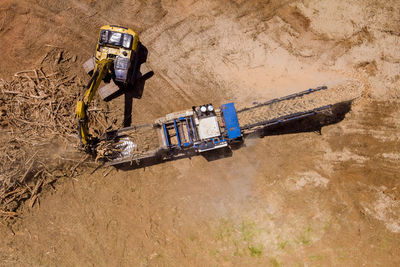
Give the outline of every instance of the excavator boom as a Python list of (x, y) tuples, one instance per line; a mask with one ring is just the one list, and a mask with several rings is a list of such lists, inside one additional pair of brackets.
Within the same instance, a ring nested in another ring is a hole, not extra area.
[(87, 86), (86, 85), (86, 90), (77, 103), (76, 112), (78, 123), (79, 137), (83, 146), (87, 149), (90, 144), (91, 139), (88, 130), (88, 117), (86, 112), (89, 104), (92, 100), (99, 87), (101, 82), (109, 71), (114, 59), (107, 58), (109, 59), (103, 59), (97, 62), (91, 78)]

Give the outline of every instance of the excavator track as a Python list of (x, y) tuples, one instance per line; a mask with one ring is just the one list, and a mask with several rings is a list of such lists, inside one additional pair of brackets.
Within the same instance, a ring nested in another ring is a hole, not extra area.
[(259, 128), (307, 116), (314, 115), (318, 113), (329, 111), (332, 105), (338, 103), (348, 101), (358, 97), (359, 85), (353, 81), (352, 81), (342, 85), (330, 88), (323, 86), (301, 92), (280, 98), (275, 99), (238, 110), (237, 112), (238, 118), (242, 131), (250, 132)]

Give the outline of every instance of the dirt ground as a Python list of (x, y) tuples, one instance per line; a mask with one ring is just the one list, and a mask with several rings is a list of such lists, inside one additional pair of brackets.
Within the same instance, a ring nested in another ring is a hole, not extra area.
[[(5, 266), (160, 266), (231, 266), (235, 265), (266, 266), (395, 266), (400, 265), (400, 90), (400, 56), (400, 3), (396, 0), (380, 1), (366, 0), (346, 1), (342, 0), (264, 1), (249, 0), (189, 1), (154, 0), (150, 1), (62, 0), (2, 0), (0, 4), (0, 55), (3, 60), (0, 66), (0, 78), (8, 80), (18, 71), (30, 69), (39, 64), (47, 52), (59, 49), (77, 57), (76, 63), (68, 65), (68, 71), (83, 81), (89, 80), (80, 65), (93, 54), (99, 27), (105, 24), (121, 24), (137, 30), (149, 52), (148, 64), (156, 74), (146, 82), (142, 98), (133, 100), (132, 123), (147, 123), (168, 113), (211, 102), (218, 105), (232, 100), (240, 107), (322, 85), (333, 86), (347, 80), (355, 80), (360, 83), (361, 97), (355, 101), (343, 121), (322, 128), (321, 134), (312, 131), (268, 136), (246, 140), (244, 147), (233, 151), (232, 156), (213, 161), (200, 156), (138, 169), (89, 168), (76, 177), (60, 177), (53, 188), (40, 193), (38, 205), (21, 207), (21, 216), (9, 228), (0, 223), (0, 263)], [(120, 97), (109, 104), (113, 113), (123, 115), (124, 98)]]

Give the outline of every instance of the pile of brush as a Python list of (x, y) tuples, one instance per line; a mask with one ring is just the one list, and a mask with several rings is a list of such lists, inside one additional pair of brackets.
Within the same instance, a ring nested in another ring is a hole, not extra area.
[[(68, 75), (68, 70), (71, 64), (75, 64), (76, 57), (70, 57), (64, 52), (59, 49), (54, 49), (45, 55), (39, 67), (31, 70), (19, 71), (10, 81), (0, 80), (0, 217), (11, 218), (18, 216), (17, 209), (24, 200), (31, 207), (38, 202), (38, 196), (45, 185), (49, 186), (60, 177), (71, 177), (77, 173), (78, 169), (87, 163), (88, 156), (78, 151), (79, 143), (77, 136), (77, 123), (75, 115), (76, 101), (85, 89), (85, 86), (76, 75)], [(88, 111), (91, 127), (98, 135), (105, 131), (111, 121), (106, 115), (103, 108), (97, 107), (95, 102)]]

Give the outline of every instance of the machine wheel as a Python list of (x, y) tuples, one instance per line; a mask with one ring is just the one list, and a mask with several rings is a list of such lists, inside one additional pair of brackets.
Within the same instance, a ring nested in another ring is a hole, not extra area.
[(86, 73), (88, 73), (90, 76), (91, 74), (95, 68), (95, 58), (93, 57), (91, 58), (85, 62), (83, 63), (83, 67)]
[(117, 86), (111, 79), (110, 83), (109, 83), (102, 87), (98, 89), (98, 92), (100, 96), (104, 101), (108, 101), (111, 100), (112, 96), (116, 94), (120, 89), (119, 86)]

